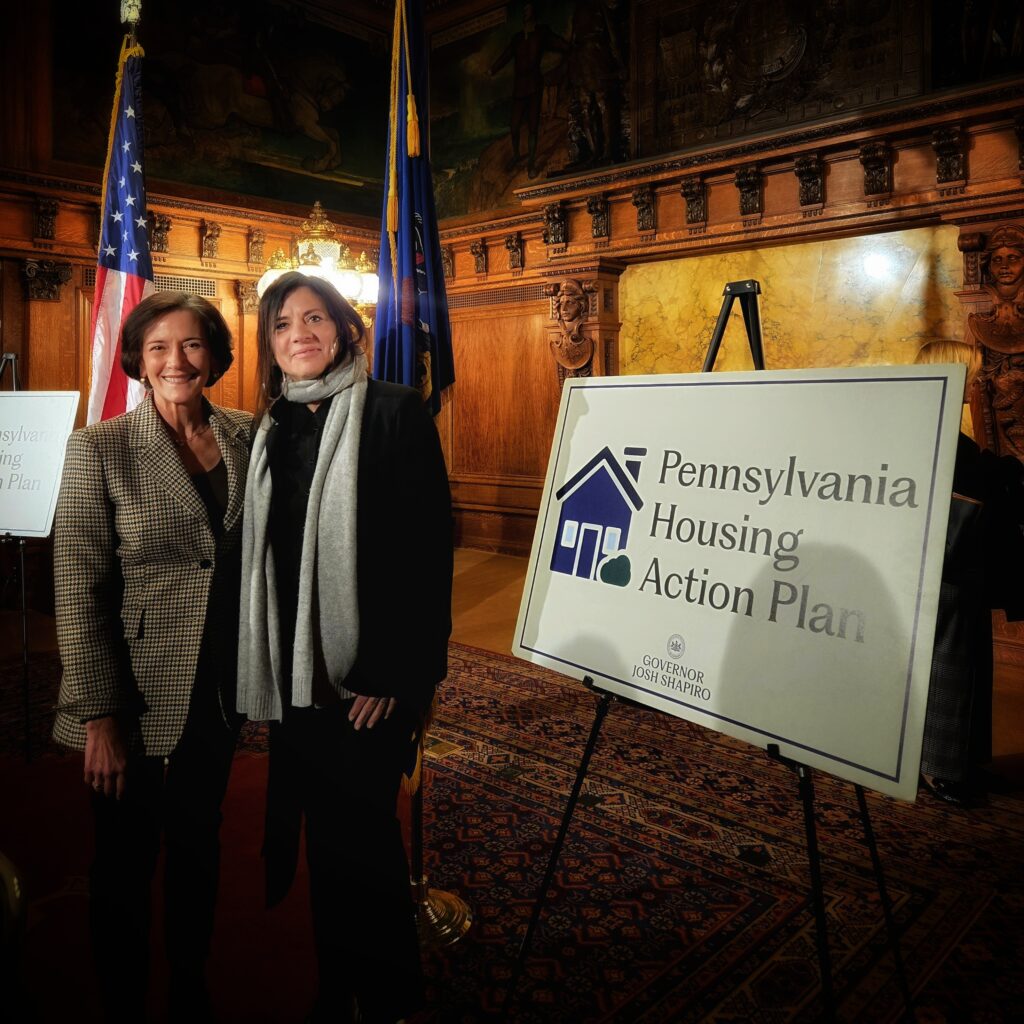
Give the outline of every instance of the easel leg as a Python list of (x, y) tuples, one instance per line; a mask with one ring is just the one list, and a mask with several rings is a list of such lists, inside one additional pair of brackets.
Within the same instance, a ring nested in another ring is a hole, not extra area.
[(817, 842), (814, 809), (814, 790), (811, 769), (804, 765), (796, 765), (795, 769), (799, 779), (801, 796), (803, 805), (807, 847), (812, 890), (811, 894), (816, 923), (816, 939), (820, 969), (823, 1004), (823, 1020), (830, 1022), (836, 1019), (836, 1007), (832, 976), (819, 851)]
[[(595, 714), (595, 718), (567, 804), (556, 840), (550, 855), (545, 874), (537, 895), (529, 924), (522, 940), (505, 1001), (504, 1016), (508, 1019), (520, 977), (528, 956), (534, 932), (545, 904), (572, 816), (579, 797), (592, 754), (595, 749), (600, 730), (613, 698), (613, 694), (602, 692)], [(589, 685), (593, 681), (588, 678), (583, 681)]]
[(741, 308), (755, 371), (765, 369), (762, 334), (757, 295), (756, 293), (748, 293), (740, 296)]
[(914, 1021), (913, 1003), (900, 950), (899, 937), (892, 911), (892, 906), (886, 889), (881, 861), (878, 852), (863, 786), (855, 785), (865, 837), (870, 853), (889, 941), (894, 960), (897, 979), (904, 1001), (907, 1021)]
[(28, 612), (25, 572), (25, 538), (19, 538), (18, 546), (19, 554), (19, 562), (18, 566), (20, 598), (22, 646), (23, 702), (25, 737), (25, 756), (26, 762), (31, 762), (32, 756), (30, 690), (29, 681)]

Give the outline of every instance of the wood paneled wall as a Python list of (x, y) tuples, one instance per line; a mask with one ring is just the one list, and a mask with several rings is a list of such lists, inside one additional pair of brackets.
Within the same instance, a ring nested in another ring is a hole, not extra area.
[[(646, 262), (943, 223), (974, 231), (994, 222), (1024, 219), (1021, 140), (1024, 135), (1024, 83), (1017, 81), (835, 121), (772, 136), (539, 182), (518, 192), (519, 207), (444, 223), (440, 237), (450, 270), (448, 284), (457, 378), (438, 419), (452, 482), (460, 543), (523, 554), (530, 545), (563, 377), (568, 373), (618, 373), (619, 275), (629, 266)], [(9, 67), (0, 80), (37, 111), (35, 122), (5, 103), (0, 154), (0, 346), (20, 354), (27, 387), (87, 390), (92, 269), (98, 228), (100, 169), (67, 169), (49, 161), (39, 117), (49, 118), (45, 82), (28, 87)], [(264, 267), (250, 258), (250, 231), (264, 232), (263, 261), (280, 245), (288, 247), (307, 211), (278, 205), (276, 212), (186, 195), (151, 182), (150, 211), (171, 219), (167, 251), (153, 255), (156, 274), (207, 288), (236, 335), (236, 364), (213, 391), (213, 400), (250, 409), (255, 405), (255, 314), (245, 295)], [(565, 368), (569, 326), (557, 316), (558, 298), (570, 288), (582, 295), (579, 343), (592, 349), (584, 366)], [(69, 281), (55, 286), (52, 298), (30, 298), (26, 271), (31, 260), (69, 266)], [(377, 246), (377, 224), (329, 212), (354, 252)], [(201, 256), (203, 222), (221, 226), (217, 256)], [(42, 230), (38, 200), (57, 200), (53, 231)], [(15, 33), (0, 42), (0, 53), (10, 55), (21, 44)]]

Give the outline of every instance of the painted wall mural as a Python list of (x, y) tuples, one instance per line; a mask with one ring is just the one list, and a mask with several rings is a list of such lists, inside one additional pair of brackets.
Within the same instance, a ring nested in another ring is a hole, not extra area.
[(668, 0), (553, 0), (547, 3), (509, 3), (432, 36), (432, 151), (441, 217), (515, 206), (514, 189), (547, 177), (634, 158), (645, 158), (794, 128), (976, 82), (1024, 73), (1024, 6), (1012, 0)]
[[(607, 97), (610, 85), (601, 92), (595, 81), (612, 60), (616, 82), (628, 77), (627, 25), (629, 4), (608, 0), (553, 0), (547, 3), (514, 3), (431, 36), (431, 142), (439, 216), (448, 216), (515, 205), (514, 189), (535, 180), (594, 162), (600, 152), (626, 155)], [(568, 142), (571, 114), (583, 130), (584, 113), (590, 140), (580, 143), (571, 160)], [(617, 87), (619, 116), (624, 89)]]
[[(261, 196), (305, 205), (319, 198), (326, 207), (347, 212), (380, 215), (388, 110), (389, 38), (339, 15), (329, 24), (304, 7), (257, 0), (248, 5), (147, 0), (138, 36), (144, 48), (143, 99), (148, 176), (228, 193)], [(53, 68), (55, 124), (53, 158), (93, 166), (103, 164), (120, 33), (116, 4), (110, 4), (110, 15), (97, 17), (88, 4), (62, 11), (54, 30)]]

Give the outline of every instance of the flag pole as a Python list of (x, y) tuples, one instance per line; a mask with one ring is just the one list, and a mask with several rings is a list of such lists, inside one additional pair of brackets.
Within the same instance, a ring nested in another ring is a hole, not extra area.
[[(436, 416), (442, 391), (454, 381), (450, 331), (443, 277), (436, 276), (441, 263), (429, 159), (425, 37), (422, 30), (422, 0), (396, 0), (393, 31), (385, 195), (382, 216), (380, 271), (382, 284), (375, 327), (374, 376), (417, 388), (425, 404)], [(453, 944), (470, 928), (472, 918), (468, 905), (455, 894), (430, 888), (424, 869), (424, 820), (423, 771), (428, 717), (419, 738), (416, 765), (406, 788), (410, 799), (410, 882), (416, 907), (420, 945), (442, 947)]]
[(453, 945), (467, 932), (473, 922), (469, 905), (454, 893), (429, 887), (423, 861), (423, 799), (424, 741), (426, 728), (420, 734), (417, 757), (417, 764), (412, 781), (414, 786), (410, 795), (410, 879), (416, 910), (416, 923), (420, 944), (432, 948), (443, 948)]

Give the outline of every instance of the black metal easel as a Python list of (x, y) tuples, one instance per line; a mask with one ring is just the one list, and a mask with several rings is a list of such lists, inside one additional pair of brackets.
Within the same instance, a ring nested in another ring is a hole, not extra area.
[[(590, 676), (582, 679), (585, 686), (600, 696), (591, 730), (526, 931), (523, 937), (508, 987), (504, 1008), (504, 1019), (509, 1019), (518, 986), (576, 806), (601, 727), (613, 701), (647, 707), (598, 687)], [(811, 901), (816, 923), (816, 941), (821, 978), (824, 1022), (836, 1020), (836, 1004), (830, 957), (819, 851), (816, 830), (813, 776), (811, 768), (781, 755), (778, 744), (769, 744), (766, 749), (769, 756), (790, 768), (797, 774), (803, 807), (811, 890)], [(716, 323), (702, 371), (710, 372), (714, 365), (734, 301), (739, 299), (754, 369), (765, 370), (758, 300), (761, 290), (759, 281), (747, 280), (725, 284), (723, 304)], [(898, 936), (863, 788), (855, 786), (866, 843), (869, 849), (898, 982), (904, 1001), (907, 1019), (914, 1021), (913, 1003), (901, 955)]]
[[(19, 581), (20, 613), (21, 622), (22, 656), (23, 708), (25, 733), (24, 740), (25, 761), (32, 761), (29, 674), (28, 614), (25, 567), (25, 537), (16, 537), (8, 532), (0, 535), (0, 543), (17, 545), (18, 558), (15, 570)], [(20, 383), (17, 366), (17, 355), (13, 353), (1, 353), (0, 358), (0, 386), (2, 384), (5, 371), (10, 368), (12, 385), (11, 390), (16, 392), (20, 390)]]

